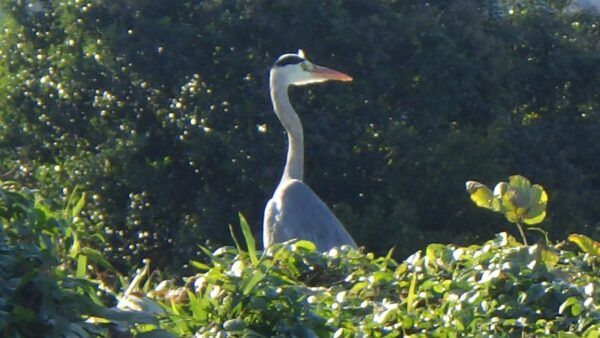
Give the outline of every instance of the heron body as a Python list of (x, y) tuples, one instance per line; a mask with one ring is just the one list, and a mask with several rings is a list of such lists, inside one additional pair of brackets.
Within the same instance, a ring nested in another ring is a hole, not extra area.
[(304, 168), (304, 156), (303, 133), (302, 125), (299, 117), (294, 110), (289, 100), (288, 89), (290, 85), (303, 85), (331, 80), (344, 81), (351, 81), (352, 77), (334, 70), (313, 64), (305, 58), (304, 54), (301, 50), (296, 54), (284, 54), (275, 62), (270, 72), (270, 90), (274, 110), (286, 131), (288, 138), (288, 149), (286, 162), (282, 177), (272, 197), (265, 207), (263, 226), (263, 244), (266, 249), (274, 243), (295, 239), (308, 240), (316, 244), (318, 250), (323, 251), (343, 245), (357, 246), (355, 242), (335, 215), (310, 187), (303, 182)]

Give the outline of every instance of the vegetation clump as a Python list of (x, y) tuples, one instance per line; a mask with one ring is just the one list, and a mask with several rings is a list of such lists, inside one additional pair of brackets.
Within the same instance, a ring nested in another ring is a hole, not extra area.
[(463, 247), (433, 243), (399, 263), (389, 256), (379, 257), (346, 248), (336, 249), (324, 254), (316, 252), (313, 243), (302, 241), (277, 245), (253, 260), (251, 246), (247, 252), (225, 247), (210, 254), (210, 263), (197, 265), (204, 271), (188, 280), (189, 292), (184, 301), (167, 301), (173, 311), (162, 321), (163, 327), (177, 335), (196, 335), (201, 337), (228, 336), (284, 337), (508, 337), (534, 336), (557, 337), (597, 337), (600, 332), (600, 291), (598, 287), (600, 280), (596, 267), (600, 262), (600, 256), (578, 252), (575, 246), (565, 243), (549, 246), (538, 244), (525, 247), (505, 232), (482, 244)]
[(221, 247), (214, 251), (202, 247), (203, 257), (191, 262), (197, 273), (179, 282), (150, 272), (149, 265), (130, 278), (121, 275), (95, 250), (88, 245), (96, 234), (85, 235), (79, 231), (77, 216), (83, 206), (85, 194), (60, 212), (54, 212), (38, 194), (11, 184), (3, 184), (0, 190), (0, 279), (0, 335), (8, 337), (70, 336), (77, 337), (107, 336), (116, 332), (137, 337), (399, 337), (511, 337), (532, 336), (597, 338), (600, 332), (600, 275), (597, 268), (600, 263), (599, 243), (583, 235), (572, 234), (568, 241), (555, 244), (543, 242), (528, 246), (523, 245), (505, 232), (480, 245), (463, 246), (440, 244), (431, 244), (400, 262), (393, 259), (391, 250), (385, 257), (344, 247), (324, 253), (317, 252), (314, 244), (306, 241), (294, 241), (276, 244), (265, 251), (258, 251), (246, 219), (240, 218), (245, 247), (234, 238), (235, 247)]

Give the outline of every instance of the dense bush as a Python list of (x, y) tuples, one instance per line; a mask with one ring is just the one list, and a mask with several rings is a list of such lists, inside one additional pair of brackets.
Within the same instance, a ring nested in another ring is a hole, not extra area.
[[(203, 248), (206, 260), (191, 262), (197, 273), (183, 279), (169, 278), (163, 281), (147, 265), (130, 279), (118, 275), (100, 253), (86, 245), (96, 234), (84, 233), (77, 217), (84, 204), (85, 196), (73, 198), (61, 212), (53, 211), (40, 194), (5, 181), (0, 188), (0, 335), (4, 337), (135, 337), (143, 338), (204, 337), (475, 337), (521, 337), (526, 336), (599, 338), (600, 334), (600, 275), (596, 267), (600, 262), (600, 244), (582, 235), (570, 235), (569, 242), (523, 245), (504, 232), (481, 245), (461, 246), (432, 244), (401, 262), (394, 261), (390, 252), (385, 256), (363, 253), (346, 247), (323, 253), (316, 252), (314, 244), (304, 241), (275, 244), (266, 252), (257, 251), (255, 241), (245, 220), (241, 222), (245, 245), (234, 238), (235, 247), (222, 247), (214, 251)], [(110, 275), (122, 281), (111, 280)]]
[(547, 227), (553, 236), (562, 237), (571, 230), (597, 235), (600, 188), (597, 153), (599, 65), (597, 17), (587, 14), (567, 15), (557, 11), (517, 11), (513, 15), (492, 13), (488, 1), (433, 1), (418, 3), (390, 1), (199, 1), (54, 1), (42, 2), (2, 0), (5, 15), (0, 40), (0, 141), (1, 175), (32, 184), (57, 201), (78, 184), (90, 193), (88, 208), (82, 216), (88, 227), (102, 227), (108, 237), (105, 253), (118, 263), (123, 256), (135, 264), (147, 256), (160, 266), (177, 269), (198, 251), (196, 245), (208, 240), (218, 244), (229, 242), (227, 224), (235, 221), (238, 210), (246, 214), (258, 234), (262, 209), (280, 176), (285, 148), (281, 127), (271, 111), (266, 78), (269, 66), (279, 54), (304, 48), (313, 61), (338, 68), (355, 76), (352, 85), (292, 90), (292, 99), (305, 124), (307, 148), (307, 181), (332, 206), (361, 245), (381, 254), (395, 244), (400, 258), (432, 241), (470, 242), (473, 237), (487, 238), (498, 230), (499, 219), (471, 207), (462, 191), (465, 180), (496, 181), (518, 171), (536, 179), (556, 198)]
[(472, 337), (577, 337), (595, 338), (600, 336), (599, 275), (595, 267), (600, 260), (600, 243), (596, 243), (597, 248), (587, 253), (577, 253), (576, 246), (564, 242), (555, 246), (538, 245), (524, 246), (504, 232), (481, 245), (461, 247), (449, 245), (431, 244), (399, 264), (389, 256), (379, 257), (346, 249), (333, 249), (326, 254), (316, 253), (314, 244), (304, 241), (275, 246), (262, 255), (255, 253), (251, 243), (247, 252), (232, 247), (222, 247), (213, 253), (207, 252), (211, 259), (210, 264), (195, 264), (204, 272), (189, 278), (184, 287), (161, 293), (168, 310), (161, 326), (176, 336), (219, 337)]
[(60, 211), (53, 210), (40, 194), (11, 182), (0, 182), (0, 337), (130, 337), (129, 331), (135, 326), (159, 323), (151, 311), (153, 303), (132, 296), (130, 286), (135, 286), (136, 279), (132, 279), (127, 287), (128, 279), (117, 272), (101, 253), (90, 246), (90, 242), (96, 242), (103, 237), (99, 232), (88, 232), (78, 217), (85, 203), (85, 194), (70, 199), (66, 206)]
[(87, 316), (100, 316), (105, 310), (97, 295), (97, 283), (85, 279), (88, 260), (88, 256), (99, 257), (93, 250), (86, 246), (71, 219), (81, 209), (82, 203), (75, 209), (65, 210), (72, 213), (68, 218), (51, 210), (32, 191), (22, 190), (9, 183), (0, 183), (0, 337), (85, 337), (98, 334), (102, 329), (92, 324), (84, 321)]

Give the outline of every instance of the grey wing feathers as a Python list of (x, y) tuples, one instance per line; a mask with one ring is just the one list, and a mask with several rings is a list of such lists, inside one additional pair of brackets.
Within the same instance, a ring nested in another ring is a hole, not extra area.
[(277, 189), (273, 197), (269, 202), (265, 210), (264, 229), (264, 240), (265, 246), (275, 243), (295, 239), (311, 240), (321, 252), (343, 245), (357, 246), (355, 242), (334, 214), (309, 186), (299, 180), (289, 180), (281, 184)]

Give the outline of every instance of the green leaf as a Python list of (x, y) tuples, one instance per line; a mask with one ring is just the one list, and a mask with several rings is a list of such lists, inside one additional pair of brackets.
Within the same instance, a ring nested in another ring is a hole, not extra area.
[(574, 243), (584, 252), (597, 257), (600, 257), (600, 242), (595, 241), (584, 235), (578, 234), (572, 234), (568, 236), (568, 240)]
[(292, 248), (294, 248), (294, 250), (301, 249), (303, 249), (309, 252), (315, 252), (317, 249), (316, 245), (313, 243), (309, 241), (305, 240), (300, 240), (292, 244)]
[(537, 185), (532, 186), (529, 192), (529, 210), (526, 216), (523, 221), (527, 224), (535, 224), (539, 223), (543, 221), (546, 215), (546, 210), (548, 199), (548, 195), (541, 186), (536, 184)]
[(595, 329), (592, 327), (587, 330), (588, 333), (585, 336), (585, 338), (599, 338), (600, 336), (600, 325), (597, 324)]
[(229, 226), (229, 228), (231, 237), (234, 242), (236, 248), (238, 252), (244, 251), (243, 250), (240, 245), (235, 234), (233, 227), (230, 223)]
[(526, 178), (520, 175), (513, 175), (509, 177), (509, 185), (519, 192), (525, 192), (529, 190), (531, 186), (531, 185), (530, 181)]
[(526, 224), (531, 225), (540, 223), (545, 219), (546, 213), (547, 212), (543, 211), (542, 212), (533, 217), (527, 217), (523, 219), (523, 222)]
[(470, 195), (471, 200), (478, 206), (489, 209), (493, 209), (493, 204), (494, 196), (491, 190), (486, 186), (478, 182), (474, 181), (467, 181), (466, 184), (466, 188)]
[(454, 324), (457, 331), (464, 331), (465, 328), (461, 320), (457, 318), (453, 320), (453, 324)]
[(427, 259), (427, 263), (428, 267), (434, 267), (438, 265), (444, 265), (452, 261), (452, 251), (445, 245), (437, 243), (432, 243), (427, 246), (425, 255)]
[(517, 210), (512, 209), (505, 211), (505, 216), (508, 221), (512, 223), (516, 223), (519, 222), (519, 217), (516, 211)]
[(575, 305), (579, 303), (579, 300), (575, 297), (570, 297), (562, 303), (559, 308), (559, 314), (563, 314), (566, 309)]
[[(190, 308), (192, 312), (192, 318), (199, 322), (203, 322), (207, 320), (208, 315), (207, 310), (210, 306), (209, 297), (206, 295), (200, 295), (200, 297), (196, 296), (192, 291), (188, 291), (189, 303)], [(207, 288), (205, 293), (208, 293), (210, 288)]]
[(559, 259), (559, 255), (553, 251), (548, 249), (542, 248), (541, 255), (541, 259), (547, 267), (551, 268), (555, 266), (558, 263)]
[(357, 283), (350, 289), (349, 293), (352, 294), (357, 294), (365, 288), (368, 284), (366, 281), (362, 281)]
[(79, 278), (84, 278), (86, 274), (87, 268), (87, 256), (85, 255), (79, 255), (78, 257), (76, 273), (76, 277)]
[(209, 270), (210, 268), (209, 266), (205, 264), (198, 261), (192, 260), (191, 259), (190, 263), (192, 266), (200, 270)]
[(113, 272), (118, 273), (118, 271), (108, 262), (100, 252), (94, 249), (88, 247), (84, 247), (81, 251), (84, 255), (86, 255), (88, 259), (96, 263)]
[(86, 193), (84, 192), (76, 204), (73, 208), (71, 212), (71, 216), (74, 217), (78, 216), (85, 204), (86, 198)]
[(416, 272), (412, 274), (412, 277), (410, 282), (409, 289), (407, 297), (407, 311), (410, 313), (414, 307), (414, 303), (416, 298), (416, 290), (417, 278), (417, 274)]
[(388, 271), (375, 271), (369, 280), (371, 284), (375, 284), (379, 282), (385, 282), (389, 281), (393, 279), (393, 275), (392, 272)]
[(237, 215), (239, 216), (240, 224), (243, 233), (248, 249), (248, 253), (251, 261), (254, 266), (258, 266), (258, 261), (256, 251), (256, 243), (249, 226), (244, 216), (240, 213)]
[(265, 276), (263, 272), (259, 270), (252, 274), (250, 278), (245, 279), (242, 284), (242, 291), (244, 295), (249, 295), (252, 290)]
[(537, 184), (536, 184), (531, 187), (530, 192), (530, 203), (531, 205), (540, 204), (546, 205), (548, 201), (548, 196), (544, 189), (541, 185)]
[(77, 235), (76, 231), (72, 230), (74, 229), (70, 229), (69, 228), (68, 233), (70, 232), (73, 238), (73, 241), (71, 246), (69, 250), (69, 256), (73, 258), (77, 257), (79, 254), (81, 250), (81, 243)]

